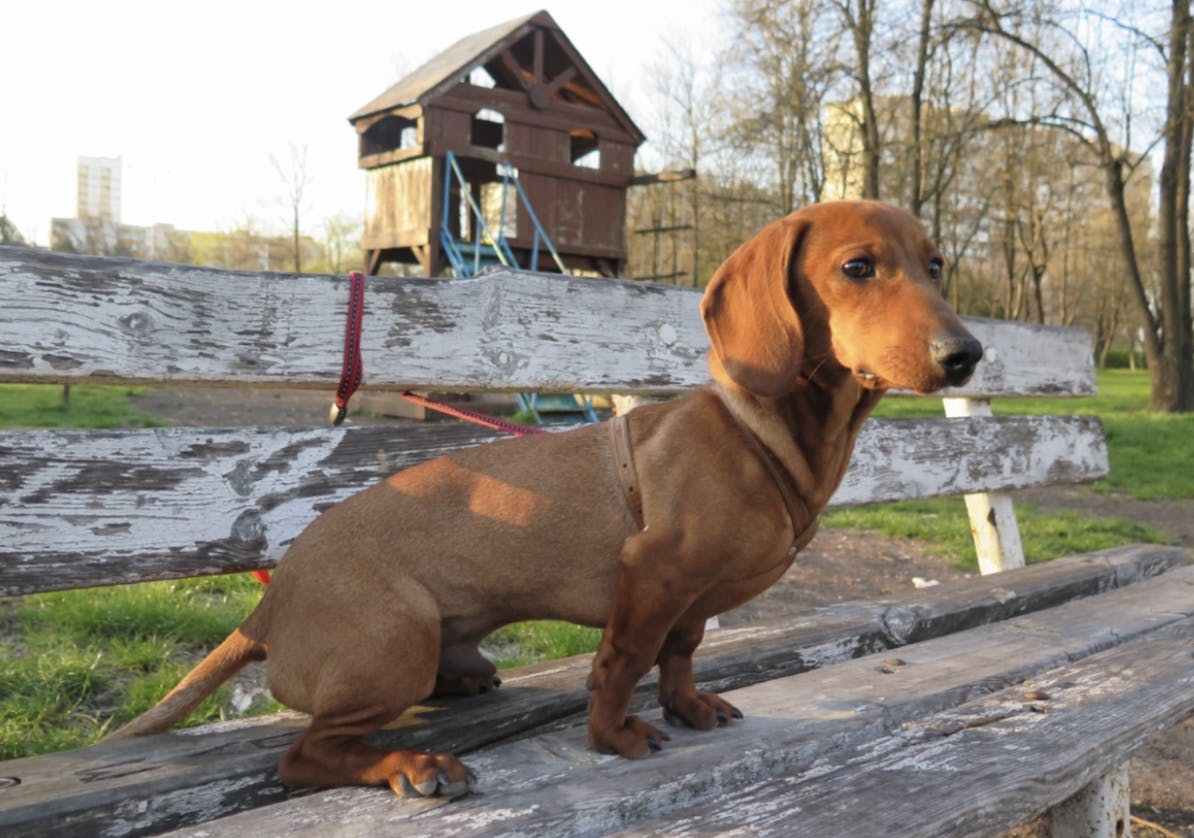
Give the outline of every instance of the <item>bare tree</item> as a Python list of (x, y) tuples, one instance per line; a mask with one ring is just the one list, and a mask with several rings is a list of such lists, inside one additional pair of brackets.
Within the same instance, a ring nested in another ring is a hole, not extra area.
[(282, 164), (275, 155), (270, 155), (271, 164), (284, 184), (283, 198), (291, 214), (292, 227), (294, 271), (297, 273), (302, 271), (302, 254), (300, 237), (300, 221), (305, 191), (309, 184), (307, 168), (307, 145), (289, 144), (289, 159), (286, 165)]
[(925, 180), (925, 151), (923, 117), (926, 79), (932, 46), (932, 26), (934, 0), (921, 0), (919, 22), (916, 41), (917, 47), (910, 100), (911, 136), (911, 184), (909, 208), (915, 215), (920, 216), (924, 202)]
[[(863, 171), (862, 198), (878, 199), (880, 195), (880, 171), (881, 149), (880, 129), (875, 102), (875, 91), (872, 76), (872, 52), (877, 0), (835, 0), (834, 5), (840, 14), (843, 24), (853, 43), (855, 52), (855, 60), (847, 72), (854, 80), (857, 86), (858, 113), (847, 111), (856, 117), (862, 141)], [(927, 4), (926, 14), (931, 14), (931, 4)]]
[[(1142, 324), (1151, 377), (1151, 410), (1178, 412), (1194, 410), (1194, 338), (1191, 334), (1188, 225), (1182, 223), (1188, 211), (1189, 141), (1193, 113), (1189, 107), (1191, 14), (1189, 0), (1172, 0), (1167, 42), (1131, 28), (1124, 36), (1134, 43), (1143, 42), (1163, 59), (1167, 92), (1164, 122), (1156, 141), (1163, 144), (1157, 243), (1159, 281), (1156, 295), (1150, 295), (1137, 235), (1132, 226), (1127, 197), (1127, 183), (1146, 155), (1131, 150), (1130, 120), (1118, 132), (1108, 116), (1131, 113), (1131, 102), (1124, 101), (1116, 108), (1100, 98), (1101, 67), (1097, 65), (1095, 55), (1059, 17), (1059, 9), (1043, 2), (1029, 10), (997, 8), (992, 0), (973, 0), (974, 15), (966, 24), (975, 31), (1006, 42), (1032, 56), (1053, 83), (1062, 99), (1059, 108), (1026, 117), (1031, 121), (1069, 134), (1087, 147), (1102, 172), (1106, 194), (1115, 222), (1118, 242), (1139, 320)], [(1025, 117), (1009, 114), (1006, 122), (1025, 121)], [(1039, 29), (1029, 32), (1026, 19)]]
[(360, 239), (363, 223), (355, 217), (340, 214), (325, 219), (322, 224), (323, 236), (320, 244), (323, 260), (322, 268), (332, 274), (341, 274), (351, 270), (360, 269), (362, 254), (360, 246)]
[(0, 213), (0, 245), (17, 246), (26, 246), (26, 241), (14, 224), (9, 219), (6, 215)]
[[(674, 34), (662, 39), (659, 57), (651, 66), (650, 74), (654, 79), (654, 108), (657, 127), (652, 143), (661, 158), (659, 167), (664, 170), (690, 170), (697, 175), (695, 179), (666, 181), (637, 190), (637, 216), (649, 229), (666, 231), (649, 233), (640, 245), (651, 252), (649, 275), (661, 274), (661, 250), (671, 250), (672, 271), (678, 273), (683, 262), (689, 262), (685, 272), (693, 286), (701, 284), (702, 252), (701, 232), (703, 210), (699, 175), (711, 151), (715, 153), (723, 110), (719, 94), (719, 65), (702, 64), (699, 52), (688, 37)], [(716, 254), (710, 268), (715, 267), (724, 254)]]
[(838, 64), (826, 42), (826, 23), (815, 0), (733, 0), (727, 11), (733, 38), (725, 59), (728, 70), (725, 86), (735, 92), (727, 104), (726, 144), (734, 153), (736, 166), (757, 165), (756, 185), (765, 185), (775, 194), (776, 210), (782, 214), (820, 199), (824, 177), (821, 114), (827, 88)]

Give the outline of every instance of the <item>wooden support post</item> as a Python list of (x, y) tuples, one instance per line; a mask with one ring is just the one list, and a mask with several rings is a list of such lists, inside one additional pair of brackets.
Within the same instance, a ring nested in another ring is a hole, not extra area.
[(444, 156), (437, 155), (432, 158), (430, 187), (431, 191), (428, 224), (428, 234), (426, 262), (422, 267), (426, 277), (441, 276), (446, 268), (445, 259), (440, 246), (440, 240), (443, 217), (443, 202), (451, 197), (444, 194), (444, 189), (446, 160)]
[[(983, 575), (1025, 566), (1022, 543), (1010, 495), (1000, 492), (965, 495), (980, 571)], [(944, 398), (943, 402), (946, 415), (950, 417), (989, 417), (993, 415), (988, 399)]]
[(416, 245), (411, 246), (412, 252), (419, 264), (424, 276), (429, 277), (433, 276), (431, 260), (431, 253), (429, 245)]
[(371, 276), (376, 276), (380, 268), (381, 262), (382, 250), (378, 248), (379, 249), (365, 250), (364, 266), (366, 275)]
[(1073, 797), (1053, 809), (1052, 816), (1052, 835), (1056, 838), (1123, 838), (1130, 835), (1130, 796), (1129, 763), (1125, 761), (1091, 783)]

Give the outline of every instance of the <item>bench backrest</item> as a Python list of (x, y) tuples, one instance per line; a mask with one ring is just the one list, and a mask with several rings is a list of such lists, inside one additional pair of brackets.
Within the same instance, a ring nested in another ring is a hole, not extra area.
[[(0, 595), (230, 572), (271, 566), (316, 513), (397, 469), (497, 435), (473, 426), (437, 423), (419, 426), (11, 431), (0, 433)], [(238, 385), (319, 388), (331, 395), (339, 375), (348, 281), (337, 277), (240, 272), (0, 247), (0, 382)], [(706, 382), (706, 338), (698, 312), (699, 291), (649, 283), (499, 271), (475, 279), (369, 279), (362, 343), (367, 388), (454, 391), (480, 390), (676, 394)], [(974, 417), (868, 421), (845, 479), (830, 505), (989, 492), (1097, 478), (1107, 473), (1107, 453), (1098, 419), (1071, 415)], [(966, 322), (986, 348), (986, 357), (970, 385), (943, 394), (954, 399), (1094, 394), (1093, 354), (1083, 330), (968, 318)]]

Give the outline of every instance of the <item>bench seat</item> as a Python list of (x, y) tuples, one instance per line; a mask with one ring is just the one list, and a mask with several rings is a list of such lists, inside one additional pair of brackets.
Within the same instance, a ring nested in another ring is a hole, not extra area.
[[(984, 668), (961, 668), (962, 679), (946, 690), (938, 669), (905, 666), (868, 683), (909, 685), (914, 692), (928, 690), (922, 702), (908, 704), (907, 713), (929, 713), (1027, 677), (1065, 658), (1081, 656), (1174, 621), (1183, 608), (1194, 607), (1186, 550), (1160, 545), (1138, 545), (1063, 559), (881, 600), (828, 605), (780, 622), (721, 630), (710, 635), (697, 652), (697, 678), (705, 688), (733, 692), (749, 720), (705, 736), (679, 731), (663, 753), (641, 763), (653, 770), (684, 764), (688, 747), (722, 748), (724, 758), (748, 749), (761, 723), (765, 741), (774, 733), (766, 719), (783, 713), (811, 721), (840, 722), (807, 692), (791, 691), (793, 675), (821, 673), (800, 683), (822, 683), (819, 694), (835, 693), (843, 672), (871, 673), (898, 648), (898, 658), (911, 663), (912, 653), (956, 657), (955, 664), (990, 658)], [(229, 814), (263, 818), (294, 795), (276, 782), (276, 759), (306, 722), (301, 714), (289, 712), (269, 717), (200, 727), (157, 736), (0, 763), (0, 776), (21, 777), (21, 785), (0, 791), (0, 835), (44, 835), (50, 830), (92, 835), (139, 835), (195, 826)], [(411, 709), (384, 738), (387, 744), (455, 750), (483, 771), (485, 795), (444, 808), (443, 815), (497, 799), (499, 791), (526, 788), (521, 779), (508, 785), (488, 769), (506, 748), (528, 748), (514, 740), (552, 725), (571, 725), (563, 733), (570, 761), (598, 768), (612, 763), (585, 750), (582, 726), (589, 655), (502, 672), (504, 686), (495, 693), (471, 699), (447, 699)], [(394, 800), (388, 791), (356, 790), (396, 811), (423, 812), (428, 804)], [(846, 726), (829, 733), (795, 731), (793, 737), (832, 741), (866, 721), (853, 715)], [(638, 703), (653, 705), (653, 675), (640, 684)], [(898, 711), (870, 696), (871, 716)], [(1031, 656), (1008, 649), (1039, 640), (1043, 645)], [(278, 821), (267, 821), (259, 829), (285, 831)], [(966, 652), (976, 630), (986, 639)], [(928, 644), (948, 642), (948, 655)], [(642, 780), (630, 779), (625, 791), (630, 794)], [(1156, 599), (1156, 586), (1168, 592), (1168, 599)], [(649, 808), (642, 817), (658, 816), (662, 810)], [(994, 644), (984, 658), (982, 643)], [(1105, 617), (1111, 607), (1118, 619)]]
[[(420, 835), (581, 835), (681, 833), (735, 828), (772, 834), (922, 835), (998, 833), (1063, 801), (1130, 751), (1129, 745), (1194, 711), (1194, 567), (1185, 567), (1136, 585), (899, 648), (898, 656), (882, 651), (722, 694), (748, 714), (742, 722), (711, 732), (669, 728), (672, 738), (661, 753), (635, 762), (588, 751), (583, 719), (474, 751), (466, 760), (480, 775), (479, 793), (447, 803), (435, 800), (396, 801), (387, 791), (336, 788), (234, 815), (179, 834), (222, 836), (253, 834)], [(1114, 718), (1115, 734), (1096, 746), (1080, 747), (1082, 730), (1105, 723)], [(1022, 802), (1022, 785), (1043, 779)], [(655, 708), (645, 718), (661, 724)]]

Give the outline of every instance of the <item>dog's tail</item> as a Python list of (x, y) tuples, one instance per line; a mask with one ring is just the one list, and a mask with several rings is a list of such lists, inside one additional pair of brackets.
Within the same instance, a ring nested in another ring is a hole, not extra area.
[(250, 638), (244, 631), (251, 619), (232, 633), (189, 673), (156, 705), (132, 721), (105, 737), (103, 741), (116, 741), (165, 731), (192, 712), (201, 702), (248, 663), (266, 659), (266, 646)]

